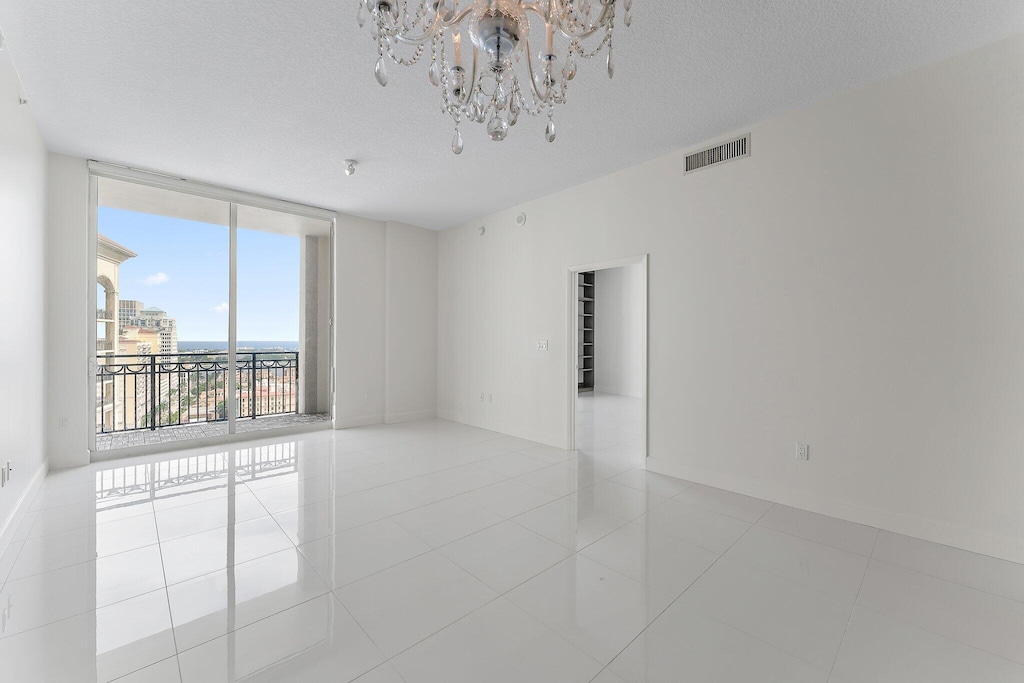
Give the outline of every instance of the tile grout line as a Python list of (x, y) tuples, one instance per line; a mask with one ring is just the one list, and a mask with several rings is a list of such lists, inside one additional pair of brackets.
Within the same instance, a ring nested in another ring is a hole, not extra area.
[[(606, 669), (627, 649), (639, 638), (659, 619), (695, 584), (723, 558), (727, 552), (747, 534), (756, 525), (756, 521), (754, 524), (749, 524), (748, 528), (738, 537), (703, 571), (677, 596), (635, 636), (613, 657), (609, 661), (608, 665), (604, 667)], [(775, 505), (774, 503), (758, 518), (757, 522), (766, 515)]]
[(1024, 600), (1018, 599), (963, 583), (908, 567), (889, 561), (880, 559), (873, 557), (868, 557), (869, 562), (873, 562), (916, 574), (944, 583), (949, 584), (987, 595), (998, 599), (1007, 601), (1024, 607)]
[(854, 598), (848, 618), (841, 637), (831, 666), (829, 670), (829, 681), (831, 681), (836, 665), (841, 654), (847, 633), (857, 607), (860, 594), (862, 590), (867, 574), (870, 569), (871, 555), (873, 555), (881, 531), (877, 529), (872, 546), (871, 553), (868, 557), (868, 561), (866, 565), (856, 594)]
[[(854, 597), (853, 608), (851, 611), (850, 615), (847, 620), (846, 625), (844, 629), (843, 634), (839, 641), (839, 646), (837, 650), (836, 654), (833, 660), (832, 666), (829, 672), (830, 679), (834, 674), (835, 668), (837, 663), (847, 636), (847, 632), (849, 627), (852, 622), (853, 613), (858, 605), (859, 596), (862, 592), (863, 585), (865, 585), (866, 579), (866, 575), (870, 568), (870, 562), (876, 561), (882, 564), (886, 564), (886, 565), (898, 567), (906, 571), (911, 572), (918, 573), (924, 576), (927, 576), (936, 580), (945, 582), (954, 585), (964, 587), (969, 589), (978, 591), (982, 593), (986, 593), (994, 596), (1009, 600), (1014, 600), (1011, 598), (1007, 598), (998, 594), (994, 593), (990, 593), (987, 591), (973, 587), (958, 581), (952, 581), (948, 579), (941, 577), (931, 575), (924, 572), (919, 572), (916, 570), (899, 565), (890, 563), (883, 560), (879, 560), (873, 557), (877, 549), (877, 545), (880, 538), (881, 532), (879, 529), (875, 528), (875, 533), (873, 541), (872, 548), (870, 552), (867, 556), (861, 555), (857, 553), (825, 543), (796, 534), (766, 526), (761, 526), (761, 528), (770, 530), (777, 533), (783, 534), (790, 537), (794, 538), (799, 539), (806, 542), (811, 543), (840, 552), (847, 553), (852, 556), (859, 557), (865, 557), (868, 563), (866, 566), (860, 582), (856, 596)], [(640, 469), (634, 466), (635, 467), (631, 467), (623, 472), (620, 472), (609, 477), (604, 477), (590, 482), (587, 487), (585, 487), (582, 489), (577, 489), (576, 491), (570, 492), (561, 496), (556, 497), (554, 501), (550, 501), (546, 503), (542, 503), (538, 505), (520, 513), (519, 514), (509, 518), (504, 518), (500, 521), (494, 523), (481, 529), (479, 529), (470, 533), (448, 542), (441, 546), (434, 547), (431, 543), (429, 543), (422, 538), (419, 540), (423, 540), (426, 545), (430, 546), (429, 550), (425, 551), (425, 552), (408, 559), (402, 561), (396, 564), (401, 564), (404, 562), (407, 562), (435, 550), (439, 552), (439, 554), (443, 556), (454, 564), (456, 564), (462, 571), (471, 576), (485, 585), (488, 585), (482, 581), (470, 572), (456, 563), (441, 552), (442, 548), (446, 546), (464, 539), (475, 534), (480, 533), (487, 530), (499, 525), (505, 521), (511, 521), (518, 526), (523, 526), (513, 521), (514, 517), (527, 513), (540, 507), (542, 507), (558, 500), (562, 500), (564, 499), (571, 498), (576, 495), (577, 495), (582, 491), (596, 486), (601, 483), (606, 482), (611, 482), (616, 477), (625, 474), (631, 470), (636, 469)], [(609, 661), (609, 664), (604, 666), (601, 671), (609, 670), (609, 667), (612, 661), (614, 661), (617, 657), (621, 655), (623, 651), (627, 648), (641, 636), (639, 635), (643, 635), (650, 626), (652, 624), (660, 618), (661, 618), (666, 611), (674, 604), (679, 601), (679, 600), (688, 590), (692, 589), (693, 585), (697, 583), (712, 567), (716, 565), (721, 558), (726, 556), (726, 555), (736, 543), (737, 543), (749, 533), (751, 528), (755, 526), (759, 526), (764, 517), (777, 505), (771, 504), (769, 507), (755, 522), (751, 523), (736, 517), (732, 518), (743, 522), (749, 525), (747, 529), (727, 548), (722, 553), (718, 554), (714, 561), (696, 578), (674, 599), (668, 604), (665, 609), (658, 613), (659, 614), (653, 618), (634, 638), (621, 650)], [(552, 567), (562, 562), (575, 556), (581, 555), (584, 550), (589, 547), (599, 542), (603, 539), (621, 529), (627, 524), (635, 523), (637, 518), (638, 519), (651, 511), (646, 509), (643, 514), (631, 520), (625, 520), (625, 523), (619, 526), (596, 539), (592, 541), (585, 546), (577, 550), (572, 550), (574, 549), (569, 548), (570, 555), (566, 558), (564, 558), (556, 562), (552, 565), (544, 569), (530, 577), (526, 579), (522, 582), (511, 588), (509, 590), (499, 594), (493, 599), (487, 602), (476, 609), (454, 621), (450, 624), (435, 631), (427, 636), (422, 640), (410, 647), (411, 648), (427, 639), (448, 628), (462, 619), (480, 610), (496, 601), (498, 599), (504, 597), (507, 599), (507, 595), (514, 590), (523, 584), (542, 574), (547, 571)], [(501, 481), (495, 482), (474, 488), (450, 496), (426, 503), (422, 505), (399, 512), (393, 514), (361, 525), (356, 525), (358, 526), (351, 528), (354, 529), (359, 528), (373, 523), (387, 519), (394, 520), (396, 524), (407, 531), (414, 537), (419, 538), (418, 535), (410, 531), (400, 524), (395, 518), (402, 515), (427, 507), (448, 501), (473, 492), (486, 488), (490, 486), (498, 485), (505, 482), (512, 481), (516, 481), (521, 484), (530, 486), (530, 487), (543, 492), (549, 495), (553, 495), (549, 492), (551, 491), (546, 491), (525, 482), (520, 481), (517, 477), (513, 477), (505, 475), (499, 472), (494, 472), (504, 478)], [(478, 465), (481, 469), (493, 472), (493, 471), (483, 465), (482, 463), (507, 455), (516, 454), (522, 454), (522, 451), (508, 451), (492, 456), (475, 460), (448, 468), (444, 468), (440, 470), (437, 470), (423, 474), (414, 476), (404, 480), (399, 481), (412, 481), (422, 477), (426, 477), (442, 472), (448, 471), (460, 467), (468, 465)], [(169, 589), (170, 588), (167, 584), (166, 568), (164, 564), (163, 556), (163, 552), (162, 542), (159, 535), (159, 525), (156, 524), (156, 518), (155, 520), (156, 513), (155, 509), (151, 512), (154, 516), (154, 523), (157, 527), (157, 544), (159, 547), (160, 556), (161, 560), (162, 571), (164, 575), (164, 586), (163, 588), (165, 592), (165, 597), (167, 598), (169, 615), (170, 615)], [(284, 512), (289, 512), (287, 511), (298, 509), (296, 508), (290, 508), (287, 510), (282, 511), (278, 513), (271, 513), (262, 500), (261, 501), (257, 495), (256, 498), (262, 508), (267, 514), (269, 516), (274, 520), (276, 528), (280, 529), (287, 537), (281, 522), (275, 517), (275, 514), (280, 514)], [(256, 621), (252, 623), (256, 623), (272, 616), (275, 616), (281, 613), (310, 601), (323, 596), (327, 594), (325, 593), (318, 596), (316, 596), (300, 603), (296, 605), (279, 610)], [(33, 520), (29, 526), (29, 533), (31, 533), (31, 529), (36, 527), (40, 521), (38, 515), (47, 510), (53, 509), (59, 507), (68, 507), (77, 503), (70, 503), (66, 506), (54, 506), (54, 508), (44, 508), (41, 510), (34, 511), (33, 514), (36, 514), (38, 516)], [(733, 516), (723, 513), (697, 505), (693, 505), (687, 502), (679, 501), (681, 503), (693, 508), (699, 509), (705, 512), (710, 512), (721, 515), (724, 517), (731, 517)], [(457, 448), (468, 447), (472, 446), (475, 444), (483, 444), (489, 441), (485, 439), (477, 442), (468, 442), (464, 444), (460, 444)], [(895, 619), (893, 620), (902, 623), (906, 623), (915, 629), (919, 629), (928, 632), (928, 629), (917, 625), (906, 622), (900, 619)], [(968, 643), (964, 643), (954, 638), (949, 639), (955, 642), (958, 642), (972, 649), (976, 649), (982, 652), (987, 652)], [(145, 546), (141, 546), (138, 548), (134, 548), (127, 550), (122, 551), (119, 553), (115, 553), (110, 555), (104, 557), (111, 557), (125, 553), (130, 552), (144, 548)], [(548, 467), (552, 467), (560, 464), (564, 464), (564, 463), (569, 461), (563, 461), (563, 463), (547, 463), (538, 459), (534, 458), (541, 463), (545, 465), (541, 469)], [(174, 633), (173, 624), (173, 615), (171, 619), (172, 627), (172, 636), (174, 637), (175, 649), (175, 658), (178, 654), (178, 646), (176, 641), (176, 637)], [(662, 498), (666, 498), (666, 500), (672, 499), (676, 499), (680, 495), (684, 494), (686, 490), (685, 488), (684, 490), (679, 492), (675, 495), (666, 497), (667, 496), (661, 496)], [(644, 489), (640, 489), (624, 485), (625, 484), (617, 484), (633, 491), (637, 491), (639, 493), (645, 493)], [(365, 629), (362, 629), (362, 625), (358, 623), (358, 620), (356, 620), (342, 603), (342, 607), (352, 618), (359, 626), (361, 630), (365, 633)], [(364, 579), (369, 578), (376, 575), (383, 571), (390, 568), (390, 567), (383, 569), (379, 570), (368, 576), (356, 581), (360, 581)], [(71, 566), (75, 566), (83, 564), (87, 564), (88, 562), (84, 563), (76, 563), (73, 565), (68, 565), (64, 567), (59, 567), (53, 570), (47, 570), (50, 571), (57, 571), (61, 569), (64, 569)], [(340, 599), (337, 596), (335, 592), (337, 589), (332, 590), (328, 588), (328, 592), (332, 594), (333, 598), (340, 603)], [(253, 561), (263, 558), (267, 557), (274, 553), (268, 553), (268, 554), (260, 556), (256, 558), (252, 558), (251, 560), (246, 560), (246, 562)], [(385, 661), (380, 664), (378, 664), (376, 668), (380, 667), (381, 665), (394, 659), (394, 657), (385, 657)], [(24, 542), (30, 539), (26, 539), (22, 541), (22, 546), (18, 550), (18, 554), (20, 555), (24, 548)], [(364, 489), (364, 491), (371, 490), (377, 488), (382, 488), (380, 487), (391, 485), (390, 484), (384, 484), (380, 486), (376, 487), (371, 487), (371, 489)], [(418, 439), (412, 439), (408, 441), (399, 442), (404, 444), (407, 443), (415, 443)], [(245, 482), (243, 482), (243, 485), (247, 491), (255, 494), (255, 491), (245, 486)], [(994, 653), (986, 653), (1001, 659), (1006, 659)], [(4, 588), (9, 581), (4, 580), (6, 581), (2, 584), (0, 584), (0, 588)], [(178, 664), (179, 675), (181, 675), (181, 664), (179, 659)], [(336, 456), (325, 456), (332, 460), (336, 460)], [(614, 573), (619, 574), (615, 570), (605, 567), (605, 568)], [(195, 533), (205, 533), (213, 530), (205, 530)], [(353, 494), (344, 494), (345, 496), (350, 495), (354, 495), (357, 493), (361, 493), (362, 491), (358, 492), (353, 492)], [(396, 657), (405, 652), (410, 648), (406, 648), (408, 649), (402, 651), (402, 652), (394, 656)], [(567, 467), (567, 469), (578, 474), (579, 470), (572, 470)], [(45, 536), (37, 537), (38, 538), (45, 538), (54, 534), (49, 534)], [(544, 624), (535, 618), (531, 617), (534, 621), (538, 621), (538, 623)], [(347, 529), (336, 533), (343, 533), (351, 529)], [(568, 644), (578, 650), (580, 649), (576, 647), (571, 643)], [(948, 636), (943, 636), (940, 634), (935, 634), (941, 637), (945, 638)], [(352, 453), (359, 453), (363, 451), (352, 451)], [(91, 527), (83, 527), (82, 530), (86, 530)], [(290, 544), (295, 547), (299, 544), (294, 543)], [(308, 559), (306, 561), (304, 555), (302, 560), (308, 563)], [(122, 675), (130, 675), (134, 672), (130, 672)], [(363, 676), (369, 672), (364, 672), (359, 676)], [(649, 495), (655, 495), (648, 491), (646, 492)], [(350, 585), (357, 582), (351, 582), (345, 585)], [(524, 476), (530, 473), (525, 473), (519, 476)], [(147, 666), (151, 666), (154, 664), (152, 663), (145, 665)], [(518, 611), (522, 612), (523, 610), (519, 607)], [(601, 672), (598, 672), (597, 676), (601, 676)], [(550, 628), (545, 626), (549, 631), (553, 629)], [(220, 570), (216, 570), (213, 572), (208, 573), (215, 573)], [(585, 454), (586, 452), (580, 451), (581, 454)], [(537, 533), (530, 530), (526, 529), (532, 533)], [(539, 536), (546, 538), (541, 533)], [(138, 517), (142, 515), (136, 515), (132, 517)], [(15, 562), (19, 559), (15, 556)], [(780, 649), (775, 646), (771, 646), (776, 649)], [(334, 498), (345, 497), (343, 496), (338, 496)], [(12, 572), (13, 570), (14, 563), (12, 563)], [(605, 566), (601, 563), (598, 563), (603, 567)], [(326, 537), (328, 537), (336, 534), (331, 534)], [(512, 605), (518, 608), (513, 602)], [(367, 467), (372, 467), (375, 465), (370, 465)], [(76, 531), (72, 529), (66, 531)], [(366, 634), (368, 639), (370, 634)], [(566, 640), (560, 636), (559, 636), (562, 640)], [(499, 436), (493, 438), (500, 438), (500, 434)], [(614, 515), (610, 515), (613, 517), (618, 517)], [(93, 528), (97, 526), (99, 525), (93, 525)], [(36, 576), (39, 574), (34, 574), (32, 576)], [(869, 607), (865, 607), (865, 609), (870, 609)], [(1008, 659), (1005, 661), (1014, 661)], [(121, 521), (119, 520), (110, 520), (113, 521)], [(372, 638), (370, 638), (370, 641), (373, 642)], [(42, 574), (47, 572), (39, 572)], [(400, 483), (398, 482), (390, 482), (393, 483)], [(55, 532), (58, 533), (65, 533), (63, 532)], [(63, 621), (63, 619), (59, 619), (61, 620), (56, 621)], [(223, 636), (223, 633), (222, 636), (217, 636), (218, 638)], [(157, 663), (164, 660), (159, 660)], [(726, 491), (725, 488), (721, 490)], [(786, 577), (779, 577), (784, 579)], [(283, 552), (281, 551), (274, 551), (277, 552)], [(618, 483), (617, 481), (612, 483)], [(268, 488), (274, 488), (273, 486)], [(186, 538), (186, 536), (180, 538)], [(325, 536), (320, 538), (326, 538)], [(963, 552), (969, 552), (968, 550)], [(528, 614), (527, 612), (527, 616), (531, 616)], [(35, 629), (29, 629), (30, 631)], [(209, 642), (208, 640), (203, 642)], [(370, 669), (371, 672), (374, 669)], [(400, 673), (398, 677), (401, 677)], [(315, 540), (320, 540), (318, 539), (312, 539)], [(130, 599), (129, 597), (125, 600)], [(527, 450), (526, 448), (522, 450)], [(530, 455), (526, 457), (531, 457)], [(27, 576), (23, 578), (28, 578)], [(198, 576), (194, 578), (199, 578)], [(115, 602), (111, 604), (116, 604)], [(50, 623), (55, 623), (54, 621)], [(247, 626), (251, 624), (246, 624)], [(239, 630), (238, 628), (234, 630)], [(592, 659), (594, 657), (589, 657)], [(832, 595), (827, 593), (825, 594)], [(299, 551), (301, 555), (301, 551)], [(396, 566), (398, 565), (391, 565)], [(371, 449), (366, 449), (369, 450)], [(607, 514), (609, 513), (604, 513)], [(221, 527), (216, 527), (219, 528)], [(550, 540), (552, 539), (547, 539)], [(773, 572), (768, 572), (771, 573)], [(630, 577), (625, 577), (628, 578)], [(241, 627), (244, 628), (246, 627)], [(750, 636), (753, 637), (755, 636)], [(759, 640), (761, 639), (756, 639)], [(188, 648), (191, 649), (193, 648)], [(141, 667), (144, 668), (146, 667)]]
[[(1010, 601), (1024, 606), (1024, 599), (1019, 599), (966, 583), (905, 566), (893, 561), (880, 559), (874, 556), (874, 552), (877, 545), (877, 536), (876, 543), (872, 550), (872, 554), (868, 559), (875, 562), (925, 576), (942, 582), (951, 584), (989, 595), (1001, 599)], [(949, 546), (942, 546), (960, 552), (975, 555), (979, 554)], [(883, 533), (890, 533), (896, 535), (903, 535), (879, 529), (878, 537)], [(923, 541), (927, 543), (933, 542), (908, 536), (906, 537)], [(980, 555), (985, 558), (991, 556)]]
[[(959, 638), (940, 633), (920, 624), (909, 621), (872, 607), (855, 602), (855, 605), (898, 623), (948, 641), (953, 642), (978, 652), (1024, 667), (1024, 662), (1011, 659), (1003, 655), (967, 642)], [(865, 571), (865, 578), (871, 562), (882, 564), (973, 591), (981, 593), (1016, 604), (1022, 604), (1018, 601), (996, 594), (989, 593), (960, 583), (933, 576), (884, 561), (869, 557), (869, 564)], [(858, 591), (858, 600), (860, 592)]]
[[(594, 544), (611, 534), (614, 533), (627, 525), (634, 522), (648, 512), (649, 510), (646, 511), (632, 520), (623, 520), (622, 518), (612, 515), (608, 515), (624, 523), (622, 524), (604, 534), (582, 548), (576, 550), (563, 546), (559, 543), (540, 534), (530, 529), (529, 529), (514, 521), (514, 518), (550, 504), (570, 497), (578, 493), (584, 489), (579, 489), (577, 490), (556, 498), (555, 500), (540, 504), (536, 506), (511, 517), (479, 530), (471, 533), (438, 547), (432, 547), (428, 550), (390, 566), (379, 570), (367, 576), (330, 590), (331, 594), (341, 603), (341, 599), (337, 595), (337, 591), (354, 584), (372, 577), (379, 573), (413, 560), (435, 551), (462, 571), (476, 580), (489, 589), (494, 590), (489, 585), (473, 573), (456, 562), (443, 553), (441, 549), (448, 545), (452, 544), (476, 534), (499, 525), (505, 522), (510, 522), (523, 529), (528, 532), (535, 534), (541, 538), (548, 540), (565, 549), (570, 553), (567, 557), (562, 558), (550, 565), (544, 568), (505, 591), (500, 593), (496, 593), (495, 597), (491, 600), (449, 624), (429, 634), (419, 641), (391, 657), (390, 657), (385, 661), (390, 661), (396, 657), (427, 639), (451, 626), (486, 606), (501, 598), (506, 598), (507, 595), (524, 584), (549, 570), (553, 567), (577, 555), (580, 555), (581, 551)], [(506, 475), (500, 475), (505, 477), (504, 481), (486, 485), (475, 489), (461, 493), (455, 495), (432, 503), (428, 503), (421, 506), (386, 517), (354, 527), (337, 533), (342, 533), (387, 519), (392, 520), (397, 516), (441, 502), (475, 491), (480, 490), (488, 486), (495, 485), (509, 481), (518, 481), (517, 477), (510, 477)], [(638, 493), (644, 495), (657, 495), (650, 492), (644, 491), (623, 485), (619, 484), (618, 485), (624, 488)], [(604, 568), (631, 581), (635, 581), (635, 580), (620, 574), (616, 571), (595, 560), (589, 560), (595, 562)], [(395, 521), (396, 524), (418, 539), (425, 543), (429, 546), (429, 543), (404, 527), (399, 522)], [(590, 488), (605, 481), (609, 481), (610, 477), (606, 479), (602, 479), (585, 488)], [(547, 491), (531, 486), (533, 488), (549, 495), (554, 495)], [(657, 496), (666, 499), (660, 502), (662, 503), (673, 498), (662, 496)], [(319, 578), (329, 585), (331, 582), (321, 577)], [(565, 641), (571, 646), (579, 650), (579, 649), (569, 641)], [(675, 600), (672, 600), (666, 608), (667, 609)], [(358, 621), (353, 614), (353, 618), (358, 625)], [(314, 572), (319, 574), (314, 566)], [(590, 559), (583, 555), (581, 556), (586, 559)], [(526, 482), (518, 482), (527, 485)], [(532, 615), (530, 618), (536, 620)], [(640, 468), (633, 467), (632, 469), (638, 469)], [(559, 638), (564, 639), (559, 634)], [(423, 477), (428, 475), (419, 475)], [(322, 539), (313, 539), (317, 541)], [(550, 627), (544, 626), (550, 630)], [(337, 535), (338, 534), (333, 534), (330, 536)], [(329, 538), (329, 536), (321, 538)], [(361, 623), (359, 628), (362, 628)], [(371, 642), (374, 639), (370, 638)], [(618, 476), (617, 474), (612, 476)], [(608, 514), (607, 512), (602, 514)], [(744, 522), (748, 524), (750, 522)], [(746, 531), (744, 533), (745, 536)], [(342, 603), (343, 607), (344, 603)], [(367, 634), (368, 638), (369, 634)]]
[[(479, 577), (474, 574), (469, 570), (463, 567), (439, 550), (446, 546), (441, 546), (430, 550), (398, 563), (387, 569), (389, 569), (404, 563), (425, 555), (431, 552), (437, 552), (449, 562), (450, 562), (460, 570), (480, 583), (487, 588), (495, 592), (495, 596), (490, 600), (450, 623), (428, 634), (418, 641), (392, 656), (387, 658), (385, 662), (389, 662), (428, 639), (441, 632), (491, 604), (503, 598), (507, 600), (512, 607), (525, 614), (527, 617), (541, 625), (570, 646), (596, 662), (600, 665), (601, 663), (566, 639), (548, 626), (531, 615), (527, 614), (513, 602), (507, 598), (507, 595), (524, 584), (532, 580), (541, 574), (549, 570), (553, 567), (575, 556), (581, 554), (579, 550), (573, 550), (566, 547), (536, 532), (526, 528), (514, 522), (512, 518), (508, 518), (477, 532), (474, 532), (452, 542), (453, 543), (490, 528), (492, 528), (504, 522), (511, 522), (528, 532), (535, 534), (540, 537), (550, 541), (570, 552), (569, 555), (556, 561), (552, 564), (546, 567), (503, 592), (496, 591), (489, 585)], [(344, 604), (338, 596), (337, 597), (336, 591), (347, 586), (349, 586), (371, 577), (383, 571), (387, 570), (383, 569), (363, 578), (340, 587), (331, 591), (339, 602), (344, 606)], [(603, 536), (584, 547), (588, 547), (617, 530), (630, 523), (629, 521), (625, 521), (624, 524), (609, 532)], [(631, 581), (635, 581), (635, 580), (620, 574), (616, 571), (606, 567), (602, 564), (595, 561), (597, 560), (589, 560), (598, 564), (599, 564), (606, 569)], [(525, 514), (530, 511), (551, 503), (544, 503), (519, 514)], [(571, 493), (550, 502), (555, 502), (569, 496), (574, 495)], [(352, 615), (354, 621), (358, 624), (358, 620)], [(505, 481), (514, 479), (515, 478), (507, 477)], [(586, 559), (590, 559), (585, 556), (581, 556)], [(403, 513), (395, 513), (398, 514), (405, 514)], [(362, 628), (361, 623), (359, 628)], [(370, 638), (372, 643), (374, 641)]]
[[(549, 626), (526, 612), (513, 602), (505, 597), (505, 593), (495, 595), (495, 597), (448, 624), (434, 631), (392, 656), (388, 657), (385, 661), (389, 663), (426, 641), (462, 621), (500, 600), (504, 600), (514, 609), (549, 632), (568, 646), (600, 665), (600, 661), (595, 659), (590, 655), (569, 641)], [(459, 567), (463, 571), (469, 574), (468, 571)], [(528, 581), (536, 577), (531, 577)]]
[[(772, 649), (785, 654), (797, 660), (802, 662), (815, 669), (824, 673), (826, 672), (817, 665), (797, 655), (782, 649), (778, 646), (767, 641), (758, 636), (748, 632), (715, 616), (706, 613), (699, 610), (702, 615), (737, 631), (759, 642)], [(724, 551), (720, 557), (700, 575), (702, 576), (714, 566), (718, 561), (720, 559), (724, 558), (731, 548), (737, 543), (752, 529), (756, 526), (756, 523), (750, 526), (731, 546)], [(815, 589), (812, 587), (807, 586), (808, 589), (822, 594), (834, 599), (841, 599), (819, 590)], [(770, 572), (766, 572), (763, 570), (756, 567), (751, 567), (756, 570), (773, 576), (777, 576)], [(784, 577), (776, 577), (791, 583), (797, 583), (800, 585), (804, 585), (793, 581)], [(732, 561), (749, 566), (742, 562), (733, 558), (727, 558)], [(701, 577), (696, 578), (686, 590), (693, 586)], [(761, 515), (758, 521), (766, 515), (767, 515), (771, 508)], [(676, 601), (684, 595), (680, 594)], [(778, 504), (773, 503), (772, 507)], [(840, 639), (840, 648), (842, 643)], [(831, 672), (829, 672), (829, 676), (831, 677)], [(838, 656), (838, 649), (837, 654)]]
[(155, 506), (152, 511), (157, 540), (157, 546), (160, 558), (161, 570), (163, 578), (165, 599), (167, 604), (168, 616), (175, 653), (175, 660), (178, 670), (179, 680), (182, 680), (181, 663), (178, 657), (179, 651), (173, 613), (171, 606), (169, 593), (170, 593), (164, 559), (163, 548), (160, 538), (160, 529), (156, 515)]

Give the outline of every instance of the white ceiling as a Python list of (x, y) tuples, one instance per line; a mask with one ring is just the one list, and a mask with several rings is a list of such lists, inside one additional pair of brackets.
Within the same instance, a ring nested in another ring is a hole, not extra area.
[[(465, 126), (466, 150), (459, 158), (450, 153), (452, 127), (426, 77), (426, 66), (392, 67), (389, 87), (381, 88), (372, 77), (375, 52), (367, 29), (357, 29), (353, 0), (0, 0), (0, 25), (47, 145), (55, 151), (153, 170), (368, 217), (445, 228), (714, 137), (861, 84), (874, 82), (1024, 31), (1024, 1), (1013, 0), (636, 0), (633, 27), (616, 31), (616, 78), (609, 82), (600, 61), (583, 63), (568, 104), (557, 114), (558, 138), (552, 145), (543, 141), (544, 120), (523, 119), (502, 144), (487, 140), (481, 126)], [(345, 158), (361, 161), (355, 177), (344, 176)]]

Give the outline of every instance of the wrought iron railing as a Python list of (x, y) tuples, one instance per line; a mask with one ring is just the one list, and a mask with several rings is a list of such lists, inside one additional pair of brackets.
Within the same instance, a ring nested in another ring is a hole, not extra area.
[[(97, 433), (120, 432), (228, 420), (229, 357), (222, 353), (179, 353), (139, 355), (106, 355), (97, 357)], [(236, 416), (247, 419), (298, 412), (298, 352), (239, 352), (236, 356)]]

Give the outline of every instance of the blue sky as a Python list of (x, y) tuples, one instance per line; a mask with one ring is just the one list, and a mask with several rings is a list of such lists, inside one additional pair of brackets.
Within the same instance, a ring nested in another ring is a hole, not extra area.
[[(119, 275), (119, 298), (140, 300), (148, 307), (159, 307), (177, 320), (179, 341), (226, 341), (228, 332), (228, 267), (229, 227), (109, 208), (101, 206), (98, 210), (98, 232), (139, 254), (121, 264)], [(299, 238), (251, 230), (238, 229), (238, 340), (243, 341), (297, 341), (299, 332)]]

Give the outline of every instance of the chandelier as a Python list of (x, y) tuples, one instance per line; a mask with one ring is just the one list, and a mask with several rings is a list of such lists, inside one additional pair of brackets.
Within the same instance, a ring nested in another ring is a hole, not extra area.
[[(376, 0), (359, 0), (358, 24), (363, 27), (368, 13), (378, 55), (375, 67), (376, 80), (384, 87), (388, 82), (387, 59), (406, 66), (414, 65), (429, 51), (428, 81), (441, 91), (442, 110), (452, 117), (456, 126), (451, 148), (456, 155), (464, 151), (460, 126), (464, 121), (484, 123), (490, 140), (503, 141), (522, 113), (548, 118), (544, 136), (549, 143), (555, 140), (554, 108), (565, 103), (569, 84), (576, 77), (578, 61), (606, 52), (608, 78), (614, 75), (612, 40), (617, 9), (621, 7), (625, 26), (630, 26), (631, 0)], [(535, 30), (540, 49), (535, 52), (530, 47)]]

